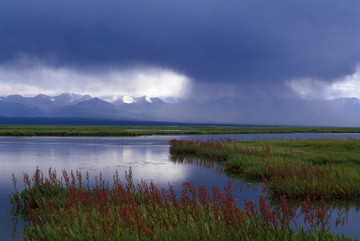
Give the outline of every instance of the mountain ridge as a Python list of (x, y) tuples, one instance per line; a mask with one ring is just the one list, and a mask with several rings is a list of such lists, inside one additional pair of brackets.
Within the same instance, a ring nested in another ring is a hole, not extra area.
[(159, 98), (139, 97), (118, 98), (114, 101), (110, 102), (100, 98), (87, 95), (65, 93), (55, 96), (51, 96), (40, 94), (33, 97), (24, 97), (20, 95), (11, 95), (4, 97), (0, 97), (0, 117), (43, 117), (49, 118), (57, 117), (90, 118), (126, 120), (161, 121), (203, 123), (207, 122), (233, 124), (258, 124), (303, 125), (339, 125), (358, 126), (360, 122), (360, 98), (342, 98), (331, 100), (274, 99), (266, 101), (255, 99), (249, 101), (238, 98), (226, 97), (212, 100), (208, 102), (186, 99), (170, 103)]

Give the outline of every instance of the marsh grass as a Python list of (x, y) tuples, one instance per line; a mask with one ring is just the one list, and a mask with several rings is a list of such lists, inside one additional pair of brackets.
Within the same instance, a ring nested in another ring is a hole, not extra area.
[(88, 126), (64, 125), (60, 126), (50, 125), (46, 126), (36, 125), (31, 126), (21, 125), (2, 125), (0, 128), (0, 136), (102, 136), (132, 136), (155, 135), (175, 135), (212, 134), (245, 134), (268, 133), (360, 133), (360, 128), (349, 128), (327, 127), (277, 127), (255, 126), (217, 126), (213, 125), (191, 126), (187, 125), (183, 126), (107, 126)]
[(262, 179), (267, 186), (271, 197), (278, 198), (282, 195), (292, 199), (303, 199), (308, 196), (319, 200), (321, 196), (327, 200), (335, 199), (352, 200), (358, 200), (360, 197), (360, 177), (358, 174), (360, 171), (360, 140), (317, 139), (311, 140), (287, 140), (265, 141), (251, 141), (239, 142), (229, 139), (221, 139), (219, 140), (205, 140), (207, 141), (195, 140), (188, 141), (180, 140), (170, 140), (170, 151), (173, 155), (182, 154), (188, 154), (209, 157), (219, 161), (228, 171), (244, 175), (248, 178), (253, 178)]
[(222, 192), (214, 186), (210, 192), (202, 185), (196, 186), (190, 183), (183, 183), (181, 195), (177, 195), (174, 189), (170, 184), (168, 188), (160, 188), (151, 182), (147, 183), (142, 180), (136, 184), (132, 179), (132, 172), (130, 168), (125, 174), (126, 182), (122, 183), (117, 172), (114, 173), (112, 187), (103, 179), (101, 174), (95, 179), (96, 185), (90, 188), (88, 172), (84, 181), (81, 172), (63, 170), (61, 176), (57, 176), (56, 170), (49, 169), (47, 177), (37, 168), (31, 177), (25, 173), (24, 178), (25, 189), (20, 192), (16, 188), (17, 178), (13, 176), (15, 190), (10, 198), (13, 208), (13, 214), (21, 216), (28, 224), (22, 234), (25, 240), (351, 240), (351, 239), (329, 233), (327, 226), (328, 212), (324, 201), (318, 206), (314, 206), (309, 198), (304, 203), (305, 222), (310, 228), (306, 230), (303, 226), (297, 227), (294, 223), (295, 212), (288, 205), (285, 197), (281, 195), (278, 208), (272, 208), (266, 201), (264, 196), (260, 196), (258, 205), (251, 201), (245, 201), (244, 211), (235, 204), (230, 181)]

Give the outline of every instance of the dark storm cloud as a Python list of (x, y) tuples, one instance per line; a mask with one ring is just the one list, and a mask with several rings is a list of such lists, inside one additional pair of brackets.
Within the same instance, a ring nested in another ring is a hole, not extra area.
[[(234, 1), (194, 0), (172, 1), (166, 0), (138, 1), (56, 0), (13, 1), (0, 1), (0, 64), (6, 64), (22, 56), (28, 56), (39, 59), (53, 66), (66, 66), (70, 68), (93, 70), (138, 65), (159, 66), (181, 72), (193, 79), (196, 87), (207, 88), (209, 82), (209, 91), (219, 91), (219, 85), (232, 86), (232, 91), (247, 94), (242, 89), (249, 87), (257, 89), (259, 94), (264, 94), (263, 88), (268, 88), (287, 80), (299, 78), (319, 78), (325, 81), (353, 72), (357, 63), (360, 59), (360, 17), (358, 13), (360, 2), (327, 0), (319, 1), (296, 1), (282, 0), (276, 1), (260, 0)], [(273, 88), (275, 95), (278, 88)], [(227, 93), (226, 87), (222, 92)]]

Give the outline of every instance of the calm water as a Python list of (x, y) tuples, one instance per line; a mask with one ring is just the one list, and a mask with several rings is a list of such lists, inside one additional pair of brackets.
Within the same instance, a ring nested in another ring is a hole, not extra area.
[[(227, 137), (243, 140), (264, 139), (276, 139), (339, 138), (355, 138), (360, 139), (360, 134), (317, 134), (307, 133), (305, 134), (253, 134), (231, 135), (220, 135), (162, 136), (107, 138), (98, 138), (36, 137), (26, 138), (0, 137), (0, 233), (3, 240), (12, 240), (14, 225), (9, 216), (8, 196), (13, 190), (11, 182), (11, 172), (18, 177), (19, 183), (18, 188), (22, 188), (22, 172), (32, 173), (36, 166), (45, 171), (50, 167), (56, 168), (58, 173), (63, 169), (89, 171), (91, 177), (98, 175), (100, 171), (107, 180), (111, 181), (113, 172), (117, 169), (121, 175), (131, 166), (133, 170), (134, 180), (142, 179), (152, 181), (160, 186), (166, 186), (169, 182), (179, 190), (184, 181), (207, 185), (209, 189), (214, 185), (222, 189), (231, 179), (234, 190), (234, 196), (239, 204), (243, 205), (244, 199), (258, 201), (258, 197), (261, 193), (261, 184), (247, 183), (230, 178), (214, 163), (205, 162), (197, 159), (193, 160), (185, 159), (170, 159), (168, 141), (173, 138), (182, 139), (201, 139)], [(342, 233), (352, 237), (360, 237), (358, 229), (360, 225), (360, 214), (355, 205), (347, 208), (348, 221), (347, 225), (333, 229), (333, 232)], [(17, 230), (14, 240), (22, 240), (18, 233), (23, 229), (22, 223), (18, 223)], [(335, 219), (331, 218), (330, 224), (335, 227)]]

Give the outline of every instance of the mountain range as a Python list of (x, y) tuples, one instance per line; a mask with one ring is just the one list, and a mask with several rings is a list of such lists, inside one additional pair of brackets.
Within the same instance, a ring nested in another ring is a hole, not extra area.
[(192, 99), (167, 102), (159, 98), (121, 96), (115, 100), (109, 101), (87, 95), (65, 93), (57, 96), (51, 96), (40, 94), (34, 97), (24, 97), (20, 95), (10, 95), (6, 97), (0, 97), (0, 117), (36, 117), (47, 118), (51, 117), (78, 118), (90, 118), (120, 120), (149, 121), (160, 121), (191, 122), (237, 124), (308, 125), (337, 126), (360, 126), (360, 98), (342, 98), (331, 100), (274, 99), (266, 101), (258, 99), (246, 100), (238, 98), (227, 97), (206, 101), (200, 101)]
[(94, 118), (121, 119), (151, 119), (151, 112), (160, 108), (167, 103), (158, 98), (140, 97), (142, 98), (123, 97), (118, 99), (112, 103), (96, 97), (92, 97), (88, 95), (83, 95), (66, 93), (56, 96), (51, 96), (40, 94), (34, 97), (24, 97), (20, 95), (10, 95), (6, 97), (0, 97), (0, 116), (5, 117), (71, 117)]

